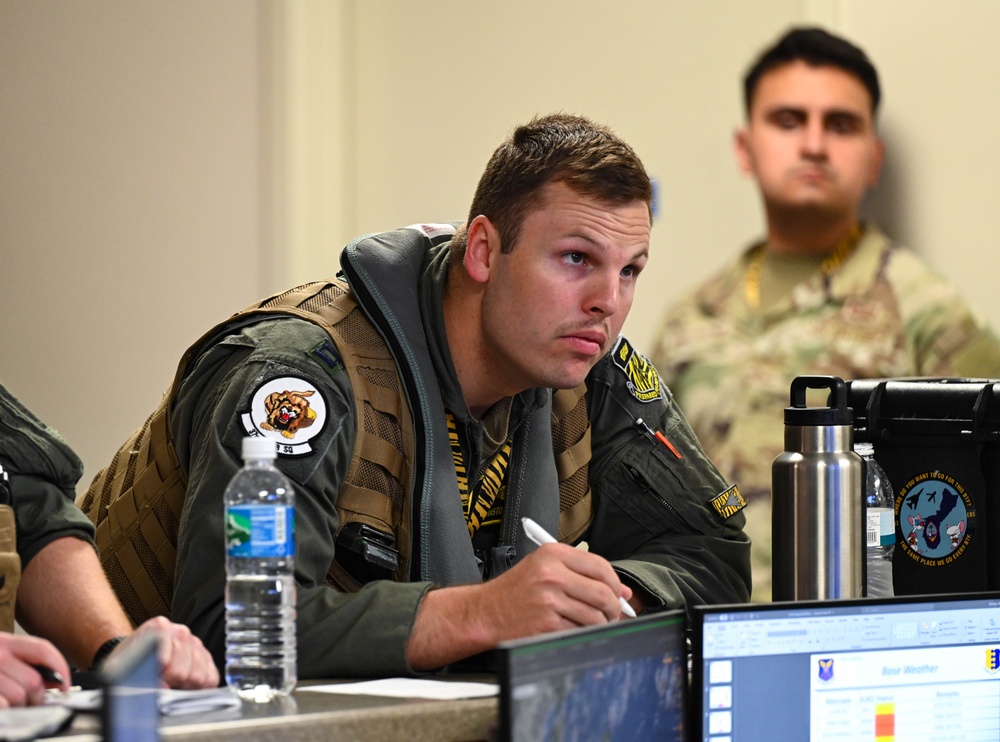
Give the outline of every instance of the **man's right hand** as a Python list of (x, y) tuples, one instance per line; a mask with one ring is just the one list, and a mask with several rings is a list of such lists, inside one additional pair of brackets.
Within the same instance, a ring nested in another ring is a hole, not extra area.
[(407, 659), (414, 670), (431, 670), (494, 647), (501, 641), (617, 620), (621, 615), (619, 596), (629, 599), (633, 592), (622, 583), (608, 561), (597, 555), (562, 544), (548, 544), (531, 553), (511, 569), (487, 583), (431, 590), (420, 605), (407, 648)]
[(32, 665), (46, 666), (60, 675), (64, 681), (61, 689), (65, 691), (69, 689), (70, 668), (61, 653), (48, 640), (26, 635), (0, 632), (0, 707), (39, 705), (43, 703), (46, 686), (40, 674)]

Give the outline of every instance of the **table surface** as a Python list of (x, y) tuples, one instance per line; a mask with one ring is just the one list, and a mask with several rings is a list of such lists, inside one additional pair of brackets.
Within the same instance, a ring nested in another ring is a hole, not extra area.
[[(458, 700), (436, 700), (336, 694), (309, 691), (303, 689), (321, 681), (301, 683), (290, 697), (266, 704), (243, 703), (242, 708), (161, 718), (160, 734), (162, 739), (195, 742), (224, 739), (228, 742), (264, 742), (280, 738), (282, 742), (328, 739), (365, 741), (406, 740), (413, 742), (490, 742), (497, 737), (498, 697)], [(77, 713), (70, 728), (52, 740), (60, 742), (98, 742), (100, 738), (100, 714)]]

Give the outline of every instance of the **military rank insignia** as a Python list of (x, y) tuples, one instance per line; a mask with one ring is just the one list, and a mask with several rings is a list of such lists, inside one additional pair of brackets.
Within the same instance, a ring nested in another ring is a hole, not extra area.
[(711, 505), (722, 519), (727, 519), (745, 507), (747, 502), (740, 492), (737, 485), (734, 485), (711, 500)]
[(628, 389), (635, 399), (641, 402), (651, 402), (663, 398), (659, 376), (655, 368), (640, 353), (636, 351), (627, 339), (623, 336), (619, 337), (611, 354), (614, 363), (626, 376)]

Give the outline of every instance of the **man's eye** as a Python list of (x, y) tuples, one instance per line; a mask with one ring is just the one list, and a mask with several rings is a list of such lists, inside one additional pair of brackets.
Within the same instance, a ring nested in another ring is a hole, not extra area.
[(828, 126), (830, 130), (836, 133), (846, 134), (852, 133), (857, 130), (857, 126), (854, 120), (846, 117), (836, 117), (831, 119)]
[(580, 265), (584, 263), (585, 259), (583, 254), (578, 252), (564, 253), (564, 260), (569, 263), (575, 265)]
[(638, 277), (639, 273), (639, 269), (634, 266), (627, 266), (621, 270), (621, 274), (623, 278), (632, 279)]
[(800, 121), (800, 117), (790, 112), (776, 114), (773, 120), (778, 127), (786, 129), (792, 129), (799, 125)]

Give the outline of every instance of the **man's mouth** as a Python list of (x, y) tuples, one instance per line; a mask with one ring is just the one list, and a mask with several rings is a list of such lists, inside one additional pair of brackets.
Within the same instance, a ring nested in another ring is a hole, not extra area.
[(599, 331), (581, 331), (567, 334), (564, 338), (569, 341), (578, 351), (588, 354), (598, 353), (605, 345), (607, 341), (607, 335)]
[(816, 166), (807, 166), (800, 168), (797, 172), (797, 177), (802, 180), (810, 183), (819, 182), (825, 182), (833, 179), (832, 174), (827, 168)]

